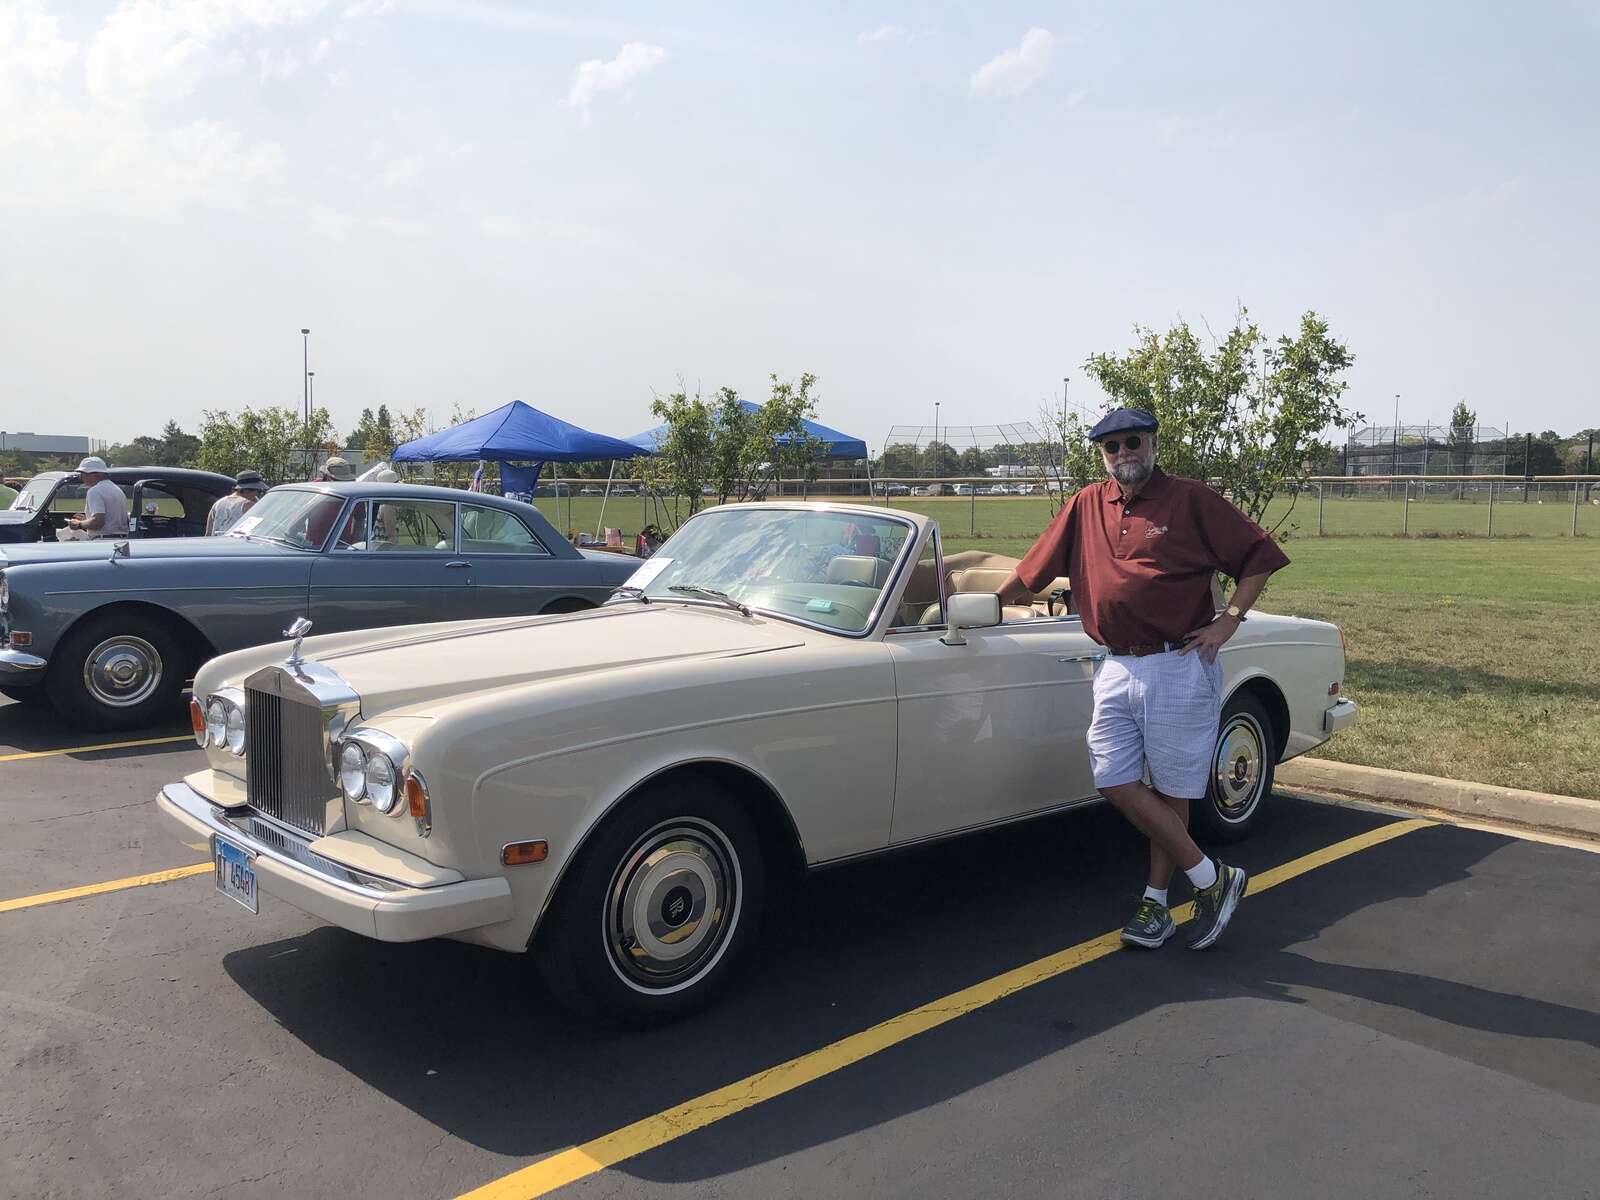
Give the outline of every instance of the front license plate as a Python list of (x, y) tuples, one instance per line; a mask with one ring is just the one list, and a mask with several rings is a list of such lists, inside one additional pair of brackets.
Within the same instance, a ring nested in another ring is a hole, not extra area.
[(253, 913), (258, 913), (257, 879), (253, 864), (255, 855), (218, 835), (213, 835), (213, 852), (215, 868), (215, 882), (218, 891), (235, 901)]

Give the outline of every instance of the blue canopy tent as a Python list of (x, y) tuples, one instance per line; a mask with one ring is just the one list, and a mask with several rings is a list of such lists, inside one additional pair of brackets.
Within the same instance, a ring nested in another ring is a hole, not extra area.
[[(828, 460), (871, 459), (864, 441), (807, 419), (801, 423), (808, 436), (823, 443), (827, 449), (819, 456)], [(667, 425), (662, 425), (626, 439), (643, 453), (654, 453), (660, 442), (665, 439), (668, 429)], [(746, 400), (741, 400), (740, 404), (747, 411), (759, 411), (761, 406)]]
[(545, 413), (521, 401), (513, 401), (482, 416), (404, 444), (393, 453), (393, 462), (465, 461), (582, 462), (627, 459), (653, 454), (654, 450), (583, 429)]
[[(396, 462), (485, 461), (508, 462), (533, 462), (535, 466), (523, 470), (502, 468), (502, 485), (511, 480), (522, 486), (511, 489), (531, 491), (546, 463), (605, 461), (627, 460), (652, 454), (655, 450), (583, 429), (541, 411), (521, 401), (513, 401), (482, 416), (400, 445), (391, 457)], [(604, 499), (600, 519), (604, 519)]]

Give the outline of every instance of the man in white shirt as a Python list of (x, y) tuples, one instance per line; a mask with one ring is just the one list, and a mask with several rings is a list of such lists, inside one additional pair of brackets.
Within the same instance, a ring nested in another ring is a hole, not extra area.
[(85, 496), (85, 507), (82, 516), (69, 518), (68, 523), (73, 528), (89, 533), (95, 538), (124, 537), (129, 533), (127, 501), (121, 489), (109, 479), (107, 463), (99, 456), (89, 456), (80, 461), (78, 472), (87, 489)]
[(208, 513), (206, 535), (222, 534), (231, 529), (260, 498), (269, 489), (258, 471), (246, 470), (238, 473), (234, 490), (231, 494), (216, 501)]

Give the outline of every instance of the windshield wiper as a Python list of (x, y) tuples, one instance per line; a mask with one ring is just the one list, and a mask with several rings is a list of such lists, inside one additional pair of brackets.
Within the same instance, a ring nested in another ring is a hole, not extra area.
[(645, 593), (643, 588), (633, 585), (621, 585), (614, 589), (611, 599), (621, 596), (638, 600), (642, 603), (648, 604), (652, 602), (651, 598)]
[(724, 591), (696, 585), (679, 585), (670, 585), (669, 590), (673, 592), (709, 598), (717, 601), (739, 612), (747, 618), (751, 615), (749, 608), (742, 603), (734, 599)]

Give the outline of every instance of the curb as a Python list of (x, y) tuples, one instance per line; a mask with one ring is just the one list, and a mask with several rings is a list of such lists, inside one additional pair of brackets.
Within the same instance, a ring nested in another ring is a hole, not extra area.
[(1277, 766), (1276, 782), (1285, 787), (1410, 807), (1437, 810), (1474, 819), (1520, 826), (1542, 831), (1600, 841), (1600, 801), (1503, 787), (1333, 761), (1300, 757)]

